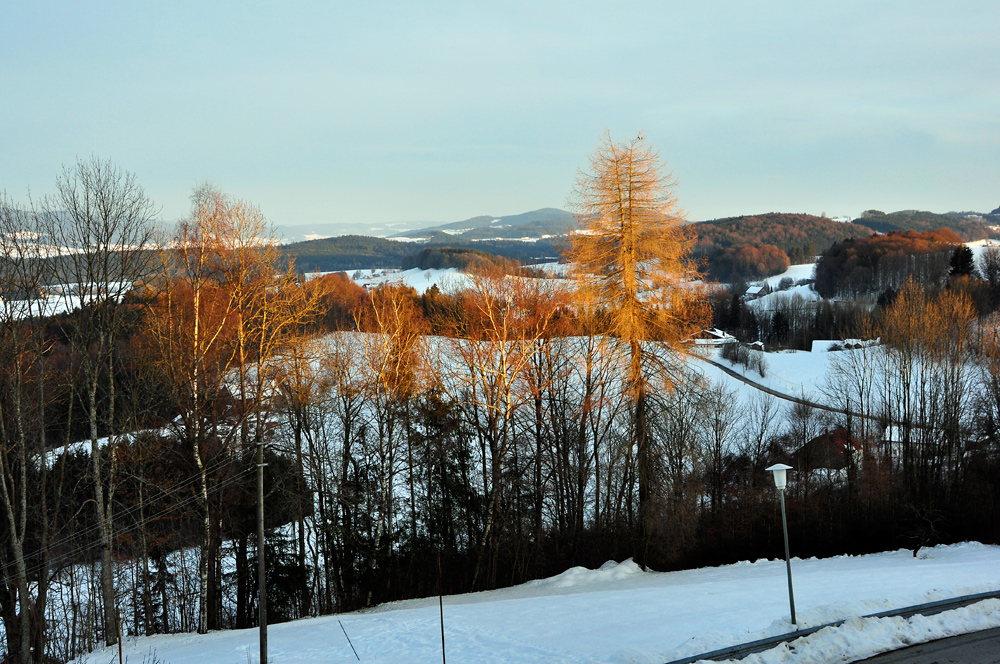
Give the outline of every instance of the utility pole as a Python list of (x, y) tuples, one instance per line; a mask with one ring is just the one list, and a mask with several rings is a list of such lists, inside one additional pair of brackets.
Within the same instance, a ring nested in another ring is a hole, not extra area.
[(262, 436), (258, 441), (256, 453), (257, 469), (257, 503), (258, 589), (259, 626), (259, 664), (267, 664), (267, 610), (264, 525), (264, 444)]

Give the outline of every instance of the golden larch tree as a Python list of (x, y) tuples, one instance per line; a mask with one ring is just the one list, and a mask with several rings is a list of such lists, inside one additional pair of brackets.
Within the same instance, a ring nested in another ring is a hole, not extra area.
[(672, 390), (678, 384), (678, 375), (669, 359), (681, 347), (679, 342), (708, 320), (704, 295), (691, 284), (697, 274), (688, 259), (695, 237), (684, 226), (684, 217), (673, 194), (673, 177), (665, 172), (658, 153), (640, 135), (628, 142), (615, 142), (606, 131), (590, 160), (589, 169), (581, 172), (571, 202), (581, 226), (573, 236), (569, 253), (580, 288), (594, 298), (603, 312), (607, 333), (628, 365), (623, 379), (632, 408), (629, 454), (633, 454), (638, 483), (638, 521), (641, 558), (655, 515), (653, 503), (656, 474), (648, 424), (649, 402), (654, 372), (660, 389)]

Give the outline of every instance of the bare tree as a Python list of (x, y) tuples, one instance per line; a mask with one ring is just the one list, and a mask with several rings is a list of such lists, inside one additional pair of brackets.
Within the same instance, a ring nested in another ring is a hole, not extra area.
[(737, 405), (736, 391), (725, 389), (724, 385), (713, 386), (705, 392), (703, 406), (704, 410), (703, 425), (705, 470), (708, 480), (708, 485), (712, 514), (718, 514), (723, 498), (724, 480), (726, 459), (732, 454), (734, 442), (739, 431), (739, 419), (736, 415)]
[(516, 440), (515, 417), (519, 409), (532, 401), (532, 390), (527, 375), (533, 354), (545, 336), (555, 312), (551, 309), (540, 311), (535, 317), (532, 307), (542, 296), (535, 281), (506, 276), (496, 265), (481, 265), (476, 272), (472, 288), (464, 294), (470, 317), (468, 328), (463, 331), (470, 339), (456, 339), (453, 345), (460, 368), (441, 384), (455, 388), (455, 400), (463, 403), (470, 427), (475, 433), (479, 449), (482, 472), (484, 510), (478, 558), (472, 579), (473, 588), (486, 571), (487, 585), (496, 584), (495, 573), (505, 516), (510, 512), (504, 503), (511, 493), (504, 480), (508, 477)]
[[(0, 602), (0, 618), (3, 622), (8, 654), (11, 662), (43, 661), (45, 654), (45, 622), (49, 566), (50, 521), (47, 504), (47, 466), (44, 461), (46, 432), (47, 376), (44, 358), (46, 347), (41, 335), (39, 316), (45, 311), (40, 292), (48, 276), (48, 263), (44, 261), (39, 229), (40, 216), (34, 211), (20, 209), (0, 191), (0, 358), (0, 501), (3, 511), (0, 521), (0, 567), (3, 571), (2, 591), (7, 601)], [(38, 550), (30, 551), (31, 541), (37, 542)]]
[[(85, 406), (89, 423), (93, 488), (101, 551), (101, 594), (104, 616), (103, 624), (105, 644), (112, 645), (118, 641), (117, 609), (115, 599), (113, 559), (113, 510), (115, 479), (115, 447), (125, 421), (117, 391), (116, 368), (119, 361), (116, 345), (126, 321), (126, 308), (122, 304), (123, 298), (148, 271), (152, 236), (151, 222), (157, 211), (133, 175), (108, 161), (92, 157), (65, 169), (57, 181), (57, 196), (46, 201), (47, 232), (54, 246), (57, 277), (68, 309), (80, 308), (81, 312), (64, 331), (81, 360)], [(111, 454), (103, 455), (99, 442), (102, 433), (107, 433)]]
[[(374, 532), (369, 566), (374, 577), (381, 558), (391, 558), (393, 554), (391, 535), (395, 529), (394, 522), (396, 496), (400, 487), (396, 487), (397, 475), (404, 465), (408, 469), (409, 509), (409, 535), (414, 542), (417, 534), (414, 467), (408, 422), (410, 404), (421, 378), (422, 321), (418, 317), (412, 291), (389, 284), (370, 293), (371, 307), (358, 316), (358, 327), (368, 333), (361, 338), (365, 378), (365, 392), (368, 400), (374, 447), (374, 472), (377, 495)], [(370, 588), (366, 604), (371, 602), (372, 592)]]

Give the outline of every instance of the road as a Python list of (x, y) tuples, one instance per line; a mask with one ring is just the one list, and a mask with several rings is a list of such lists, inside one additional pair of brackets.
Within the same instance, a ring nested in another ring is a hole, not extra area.
[[(883, 424), (887, 421), (881, 416), (848, 411), (784, 393), (756, 382), (737, 371), (713, 360), (702, 358), (703, 361), (721, 370), (728, 375), (760, 391), (791, 402), (834, 413), (859, 418), (866, 419)], [(912, 428), (931, 428), (920, 422), (908, 424)], [(887, 423), (898, 426), (906, 426), (900, 422), (891, 420)]]
[(953, 637), (918, 645), (895, 651), (864, 660), (860, 664), (1000, 664), (1000, 627)]

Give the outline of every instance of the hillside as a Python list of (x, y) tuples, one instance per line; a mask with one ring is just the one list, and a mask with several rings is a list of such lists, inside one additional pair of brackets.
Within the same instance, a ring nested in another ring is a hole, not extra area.
[(361, 236), (344, 236), (291, 244), (282, 248), (286, 256), (294, 258), (298, 269), (302, 271), (335, 271), (374, 268), (399, 268), (409, 258), (428, 248), (451, 248), (476, 250), (500, 256), (526, 264), (556, 260), (560, 254), (564, 238), (556, 237), (527, 241), (502, 239), (478, 240), (435, 232), (424, 242), (405, 241)]
[(283, 246), (282, 250), (285, 255), (294, 259), (299, 270), (306, 271), (335, 271), (362, 268), (375, 268), (398, 267), (404, 257), (415, 253), (416, 249), (412, 244), (380, 238), (358, 235), (346, 235), (337, 237), (295, 243)]
[[(783, 251), (792, 264), (809, 262), (835, 244), (849, 238), (861, 239), (873, 234), (904, 230), (928, 231), (943, 228), (951, 229), (967, 242), (999, 234), (988, 225), (1000, 217), (970, 213), (937, 214), (928, 212), (908, 211), (887, 214), (869, 210), (852, 224), (807, 214), (773, 213), (741, 216), (693, 223), (689, 226), (698, 236), (693, 252), (695, 258), (705, 258), (704, 267), (707, 273), (721, 280), (761, 278), (775, 272), (761, 267), (766, 262), (742, 255), (752, 247), (781, 258), (779, 250)], [(329, 271), (400, 267), (406, 258), (414, 256), (424, 248), (447, 247), (474, 249), (529, 264), (557, 259), (566, 245), (569, 232), (576, 227), (576, 217), (569, 212), (553, 208), (502, 217), (483, 215), (456, 222), (431, 226), (386, 238), (351, 235), (288, 244), (283, 247), (284, 252), (295, 259), (299, 269), (309, 271)], [(780, 272), (788, 265), (782, 261), (776, 270)], [(749, 261), (753, 269), (740, 266)]]
[(911, 230), (923, 232), (946, 228), (955, 232), (965, 241), (973, 241), (1000, 236), (989, 224), (983, 216), (970, 213), (958, 214), (939, 214), (925, 211), (909, 210), (894, 212), (887, 214), (877, 210), (868, 210), (859, 218), (854, 220), (854, 224), (866, 227), (881, 233)]
[(303, 271), (333, 271), (378, 268), (399, 268), (408, 257), (413, 257), (426, 248), (450, 248), (476, 250), (500, 256), (526, 264), (556, 260), (561, 253), (566, 236), (576, 223), (575, 216), (568, 212), (553, 208), (544, 208), (539, 210), (503, 217), (483, 215), (457, 222), (430, 226), (417, 230), (404, 232), (390, 238), (371, 237), (360, 235), (346, 235), (283, 245), (285, 255), (294, 258), (299, 269)]
[(854, 297), (867, 293), (874, 293), (899, 289), (911, 278), (922, 285), (935, 286), (942, 284), (949, 273), (952, 254), (963, 241), (954, 231), (942, 228), (934, 231), (895, 231), (858, 240), (846, 240), (831, 247), (816, 264), (815, 290), (824, 297), (830, 298), (838, 295)]
[(742, 244), (761, 245), (766, 244), (773, 245), (790, 254), (797, 249), (808, 254), (821, 253), (833, 244), (849, 237), (865, 237), (872, 234), (873, 230), (856, 224), (836, 222), (826, 218), (807, 214), (767, 213), (699, 222), (692, 225), (699, 237), (694, 249), (695, 255), (706, 255), (720, 249)]

